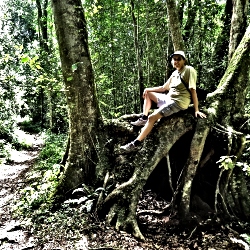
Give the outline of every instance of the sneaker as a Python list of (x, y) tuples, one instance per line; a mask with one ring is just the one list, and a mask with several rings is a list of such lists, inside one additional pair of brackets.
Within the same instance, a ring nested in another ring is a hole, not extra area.
[(128, 153), (139, 150), (139, 147), (134, 145), (134, 142), (131, 142), (125, 145), (120, 147), (121, 150), (127, 153)]
[(137, 126), (144, 126), (147, 122), (147, 120), (142, 120), (144, 119), (140, 118), (136, 121), (135, 122), (131, 122), (132, 125)]

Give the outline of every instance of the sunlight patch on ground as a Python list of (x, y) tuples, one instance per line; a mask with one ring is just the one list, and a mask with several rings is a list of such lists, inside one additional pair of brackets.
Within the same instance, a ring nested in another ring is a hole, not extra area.
[(36, 157), (36, 152), (32, 152), (24, 153), (23, 151), (19, 151), (13, 150), (11, 152), (10, 160), (15, 162), (16, 163), (21, 163), (26, 161), (31, 160), (35, 157)]
[[(14, 249), (34, 249), (34, 238), (32, 237), (30, 237), (28, 242), (26, 242), (27, 237), (27, 233), (21, 229), (20, 223), (13, 220), (9, 222), (7, 226), (1, 227), (0, 228), (0, 240), (3, 241), (3, 245), (2, 243), (0, 247), (1, 250)], [(26, 244), (20, 244), (13, 248), (13, 242), (16, 243), (20, 242)]]
[(14, 132), (15, 137), (17, 138), (19, 142), (29, 146), (31, 147), (36, 143), (37, 143), (35, 138), (34, 135), (28, 134), (23, 131), (19, 129), (16, 129)]
[(13, 179), (18, 177), (21, 171), (22, 171), (28, 167), (27, 165), (2, 165), (4, 164), (0, 165), (0, 180), (3, 180), (7, 178), (9, 179)]

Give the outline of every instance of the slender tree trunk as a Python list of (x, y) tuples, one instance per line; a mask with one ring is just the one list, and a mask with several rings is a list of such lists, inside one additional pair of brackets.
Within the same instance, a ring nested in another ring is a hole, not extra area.
[(139, 87), (139, 92), (141, 103), (141, 109), (143, 106), (143, 101), (142, 97), (144, 89), (143, 78), (143, 71), (141, 63), (141, 54), (139, 44), (139, 15), (138, 13), (138, 17), (136, 20), (135, 11), (135, 5), (133, 0), (130, 1), (131, 5), (131, 12), (134, 28), (134, 45), (136, 54), (137, 68), (138, 83)]
[(38, 13), (38, 23), (40, 42), (41, 48), (42, 48), (47, 52), (49, 51), (48, 40), (48, 34), (47, 21), (48, 15), (47, 10), (48, 4), (48, 0), (44, 0), (43, 5), (42, 4), (41, 0), (36, 0), (36, 2)]
[[(47, 10), (48, 4), (48, 0), (44, 0), (43, 4), (42, 5), (42, 0), (36, 0), (36, 4), (38, 13), (38, 31), (41, 51), (45, 51), (47, 53), (49, 52), (48, 39), (48, 32), (47, 19), (48, 15)], [(45, 120), (46, 114), (46, 97), (44, 89), (41, 87), (40, 93), (39, 98), (40, 96), (41, 108), (40, 110), (41, 114), (41, 126), (42, 128), (45, 127), (46, 119)]]
[(185, 43), (189, 41), (191, 35), (192, 29), (194, 29), (193, 25), (197, 15), (196, 7), (198, 6), (199, 2), (199, 0), (194, 0), (193, 6), (190, 0), (188, 2), (188, 12), (187, 21), (185, 27), (183, 28), (183, 32), (185, 35), (183, 37)]

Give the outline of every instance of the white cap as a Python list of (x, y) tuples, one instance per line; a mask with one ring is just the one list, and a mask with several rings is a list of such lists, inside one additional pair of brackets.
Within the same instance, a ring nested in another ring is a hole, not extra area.
[(170, 57), (172, 58), (174, 55), (180, 55), (186, 60), (185, 54), (184, 51), (176, 51), (172, 54), (171, 55)]

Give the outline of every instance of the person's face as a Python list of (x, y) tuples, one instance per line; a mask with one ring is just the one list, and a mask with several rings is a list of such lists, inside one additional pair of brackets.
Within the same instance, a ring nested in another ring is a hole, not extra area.
[(173, 67), (177, 69), (177, 70), (181, 70), (185, 64), (185, 61), (182, 56), (178, 55), (174, 55), (172, 58), (172, 63)]

